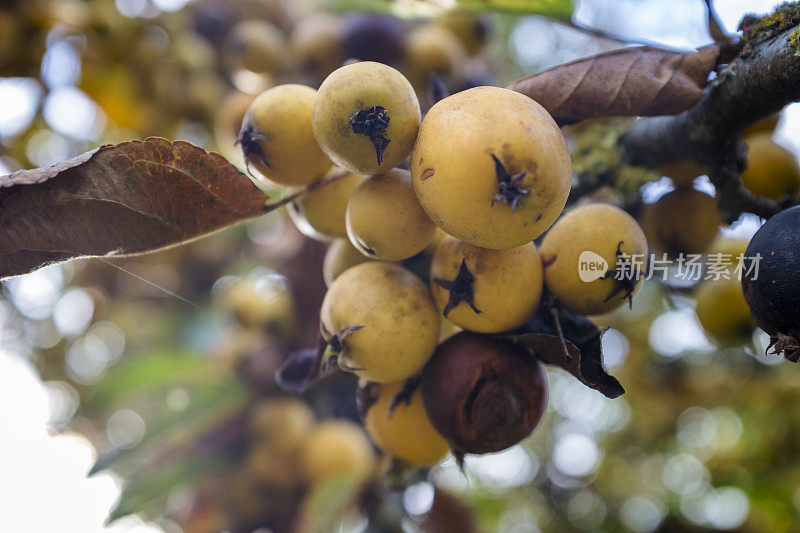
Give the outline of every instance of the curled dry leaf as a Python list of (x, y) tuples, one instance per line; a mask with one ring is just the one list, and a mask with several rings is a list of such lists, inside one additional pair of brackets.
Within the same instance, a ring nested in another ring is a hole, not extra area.
[(266, 212), (266, 196), (251, 181), (224, 158), (183, 141), (170, 141), (160, 137), (104, 146), (48, 168), (24, 170), (0, 178), (0, 279), (29, 272), (44, 265), (77, 257), (138, 254), (185, 242)]
[(700, 100), (709, 75), (716, 66), (720, 50), (719, 45), (712, 45), (690, 53), (675, 52), (644, 46), (623, 48), (580, 59), (554, 67), (511, 83), (506, 88), (525, 94), (539, 103), (561, 124), (567, 124), (590, 118), (613, 116), (644, 116), (675, 115), (692, 108)]
[(327, 370), (324, 366), (324, 357), (329, 343), (319, 334), (318, 347), (298, 350), (290, 353), (275, 376), (277, 384), (288, 393), (299, 394), (304, 392)]
[[(607, 373), (603, 365), (601, 342), (602, 332), (589, 319), (560, 307), (543, 304), (526, 328), (526, 332), (513, 337), (515, 341), (525, 346), (539, 357), (544, 363), (558, 366), (569, 372), (583, 383), (610, 398), (616, 398), (625, 392), (618, 380)], [(555, 314), (549, 311), (554, 308), (560, 322), (556, 323)], [(564, 338), (559, 334), (559, 327)]]

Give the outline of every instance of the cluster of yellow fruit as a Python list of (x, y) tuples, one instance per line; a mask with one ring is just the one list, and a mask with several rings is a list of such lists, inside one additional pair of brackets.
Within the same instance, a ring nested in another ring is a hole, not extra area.
[[(748, 240), (719, 236), (718, 231), (723, 222), (719, 215), (716, 200), (711, 196), (694, 188), (695, 179), (706, 173), (706, 169), (694, 161), (685, 160), (661, 168), (662, 172), (671, 179), (676, 188), (645, 208), (644, 225), (649, 242), (656, 252), (665, 253), (674, 257), (680, 254), (703, 254), (723, 268), (719, 273), (699, 284), (694, 291), (698, 319), (711, 338), (721, 345), (738, 344), (750, 337), (755, 327), (740, 285), (741, 260), (747, 247)], [(753, 194), (775, 200), (797, 194), (800, 189), (800, 168), (793, 154), (772, 139), (779, 119), (777, 113), (753, 125), (744, 132), (744, 140), (747, 150), (747, 163), (741, 176), (744, 186)]]
[(220, 62), (236, 88), (224, 98), (215, 116), (214, 133), (219, 148), (225, 155), (238, 163), (237, 153), (229, 150), (238, 133), (243, 115), (257, 93), (284, 80), (290, 80), (316, 87), (332, 72), (349, 61), (375, 61), (395, 67), (405, 74), (425, 108), (431, 104), (432, 77), (434, 73), (447, 87), (458, 89), (473, 85), (490, 77), (487, 67), (481, 56), (490, 35), (490, 26), (485, 18), (469, 14), (451, 13), (420, 24), (408, 23), (389, 16), (352, 13), (344, 15), (321, 11), (316, 7), (308, 13), (300, 6), (283, 4), (282, 17), (272, 13), (252, 14), (245, 10), (243, 20), (228, 30), (222, 38)]
[(228, 70), (267, 75), (276, 80), (290, 71), (311, 80), (321, 80), (348, 60), (372, 60), (394, 66), (404, 71), (420, 95), (427, 93), (430, 73), (434, 72), (455, 83), (461, 83), (475, 68), (468, 59), (481, 52), (486, 43), (489, 32), (486, 22), (482, 18), (464, 14), (450, 14), (433, 21), (409, 29), (401, 20), (377, 15), (353, 14), (343, 16), (316, 10), (305, 13), (285, 13), (283, 18), (294, 19), (283, 28), (265, 19), (247, 19), (228, 30), (223, 46), (223, 61)]
[[(606, 313), (629, 302), (641, 278), (615, 276), (619, 256), (645, 256), (648, 243), (634, 218), (612, 205), (588, 204), (574, 209), (556, 223), (565, 206), (572, 182), (570, 155), (559, 127), (543, 107), (524, 95), (498, 87), (478, 87), (459, 92), (436, 103), (422, 120), (415, 88), (398, 70), (378, 62), (360, 62), (341, 67), (327, 77), (318, 90), (299, 85), (284, 85), (267, 90), (255, 99), (245, 115), (239, 140), (248, 164), (271, 182), (292, 188), (329, 180), (289, 206), (290, 215), (302, 232), (317, 238), (334, 239), (324, 262), (324, 277), (329, 286), (321, 311), (321, 330), (341, 368), (356, 373), (373, 392), (363, 417), (373, 442), (408, 465), (430, 465), (444, 457), (457, 438), (425, 414), (429, 396), (403, 386), (405, 381), (420, 375), (441, 342), (460, 328), (483, 334), (506, 333), (522, 326), (537, 312), (545, 286), (566, 308), (581, 314)], [(605, 266), (593, 279), (581, 279), (579, 267), (587, 250)], [(536, 410), (543, 405), (538, 365), (529, 372), (537, 393), (520, 401)], [(515, 360), (514, 347), (487, 345), (483, 350), (495, 350)], [(482, 341), (466, 339), (461, 349), (475, 351)], [(478, 418), (493, 410), (490, 397)], [(549, 229), (539, 250), (533, 241)], [(404, 401), (391, 401), (403, 390)]]
[(248, 419), (247, 448), (240, 468), (231, 475), (225, 490), (228, 510), (232, 515), (232, 522), (239, 524), (258, 523), (263, 521), (280, 522), (279, 518), (286, 515), (291, 519), (304, 496), (313, 492), (314, 487), (333, 482), (349, 482), (357, 487), (375, 476), (378, 465), (377, 456), (366, 434), (359, 424), (343, 419), (316, 420), (313, 412), (305, 402), (291, 398), (265, 399), (253, 406)]

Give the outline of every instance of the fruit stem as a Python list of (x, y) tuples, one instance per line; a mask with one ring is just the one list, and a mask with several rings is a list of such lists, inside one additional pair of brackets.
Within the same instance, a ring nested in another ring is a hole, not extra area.
[(375, 148), (378, 164), (380, 166), (383, 160), (383, 154), (391, 141), (385, 134), (390, 122), (390, 118), (387, 110), (381, 106), (376, 105), (368, 109), (363, 109), (357, 112), (350, 118), (349, 122), (354, 133), (367, 136), (370, 140)]

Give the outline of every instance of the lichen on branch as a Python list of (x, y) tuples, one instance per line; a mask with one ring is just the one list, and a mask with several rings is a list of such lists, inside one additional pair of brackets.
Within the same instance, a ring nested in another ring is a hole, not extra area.
[(647, 118), (635, 122), (621, 141), (628, 162), (653, 168), (676, 161), (693, 159), (710, 168), (709, 177), (717, 189), (721, 212), (727, 221), (735, 220), (744, 211), (768, 218), (796, 201), (777, 202), (751, 195), (742, 184), (740, 174), (745, 165), (745, 153), (740, 134), (745, 128), (761, 119), (779, 111), (788, 104), (800, 100), (800, 58), (797, 54), (797, 33), (800, 29), (800, 3), (792, 2), (778, 7), (775, 12), (764, 17), (745, 16), (740, 26), (743, 33), (738, 55), (717, 71), (717, 77), (706, 87), (703, 97), (695, 107), (678, 115)]

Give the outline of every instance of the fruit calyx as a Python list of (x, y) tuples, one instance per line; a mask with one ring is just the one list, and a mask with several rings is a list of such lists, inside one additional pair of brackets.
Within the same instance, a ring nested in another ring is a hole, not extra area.
[(469, 270), (466, 264), (466, 260), (462, 258), (462, 262), (458, 273), (455, 279), (451, 281), (438, 278), (434, 279), (434, 282), (449, 292), (449, 299), (443, 311), (445, 319), (450, 312), (462, 302), (466, 302), (477, 315), (482, 312), (475, 306), (474, 297), (473, 283), (475, 279), (473, 275)]
[(347, 336), (361, 329), (366, 326), (351, 326), (342, 329), (331, 336), (326, 349), (323, 355), (323, 363), (327, 364), (335, 357), (340, 368), (344, 371), (352, 372), (363, 370), (355, 366), (345, 353), (345, 340)]
[(766, 349), (767, 354), (771, 348), (773, 354), (783, 354), (786, 359), (791, 362), (796, 363), (800, 360), (800, 332), (796, 331), (792, 331), (788, 333), (779, 332), (770, 337), (770, 343)]
[(527, 173), (523, 172), (511, 175), (501, 161), (494, 154), (490, 154), (494, 161), (499, 191), (492, 200), (491, 206), (498, 202), (504, 203), (509, 206), (512, 212), (515, 210), (523, 196), (528, 194), (530, 190), (519, 187)]
[(251, 125), (247, 124), (241, 130), (239, 136), (234, 144), (241, 146), (245, 162), (248, 172), (250, 172), (249, 165), (249, 156), (256, 156), (268, 169), (270, 166), (258, 141), (265, 141), (269, 142), (271, 140), (267, 136), (260, 134), (254, 132)]
[(624, 257), (621, 247), (624, 241), (619, 241), (616, 249), (617, 264), (614, 269), (609, 270), (599, 279), (612, 279), (615, 281), (614, 286), (608, 296), (604, 299), (604, 304), (619, 294), (624, 293), (623, 298), (628, 300), (629, 308), (632, 308), (632, 297), (642, 273), (638, 269), (634, 270), (635, 265), (631, 264), (628, 259), (628, 267), (620, 269), (620, 263), (619, 259)]
[(383, 160), (383, 154), (391, 141), (385, 134), (390, 122), (390, 118), (387, 110), (383, 106), (375, 105), (368, 109), (363, 109), (357, 112), (350, 118), (349, 122), (354, 133), (367, 136), (370, 140), (375, 148), (378, 164), (381, 165)]
[(486, 369), (481, 377), (475, 384), (464, 406), (464, 417), (479, 434), (488, 435), (494, 432), (502, 433), (510, 430), (520, 423), (523, 414), (520, 400), (515, 390), (503, 383), (501, 377), (491, 375), (491, 369)]
[(414, 392), (419, 388), (421, 381), (421, 376), (413, 377), (406, 380), (401, 389), (392, 399), (389, 405), (389, 419), (393, 416), (395, 410), (400, 404), (410, 405)]

